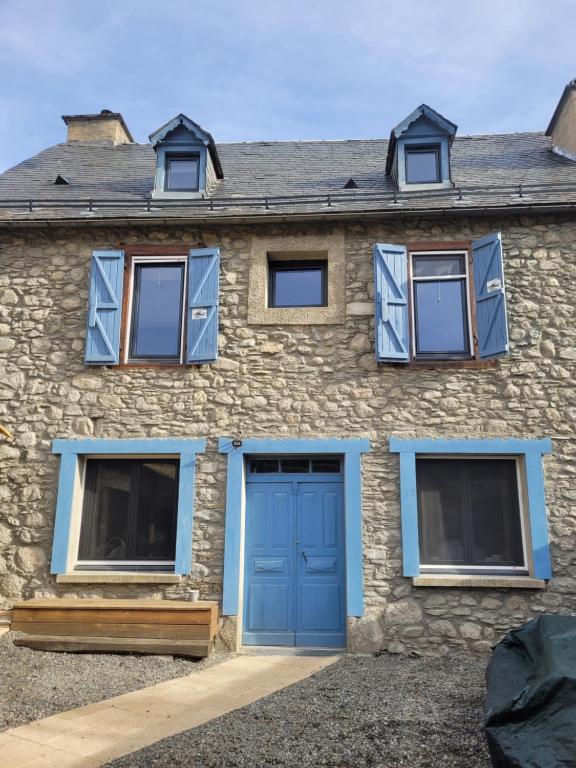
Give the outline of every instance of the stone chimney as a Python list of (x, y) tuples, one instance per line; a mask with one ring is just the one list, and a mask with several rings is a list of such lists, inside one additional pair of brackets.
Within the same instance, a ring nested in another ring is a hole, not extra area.
[(70, 115), (61, 116), (68, 128), (67, 137), (67, 143), (81, 142), (98, 143), (102, 142), (114, 145), (130, 143), (134, 142), (133, 138), (128, 129), (121, 114), (104, 109), (98, 114)]
[(576, 78), (566, 86), (546, 131), (546, 135), (551, 137), (552, 143), (552, 151), (571, 160), (576, 161)]

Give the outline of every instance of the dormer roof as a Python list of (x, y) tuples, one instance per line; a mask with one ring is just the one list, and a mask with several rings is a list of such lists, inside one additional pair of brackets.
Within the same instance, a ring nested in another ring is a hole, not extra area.
[(437, 127), (439, 135), (446, 136), (451, 145), (457, 131), (458, 126), (450, 121), (439, 113), (426, 104), (422, 104), (391, 130), (386, 166), (386, 172), (389, 174), (393, 165), (394, 155), (396, 148), (396, 141), (418, 120), (424, 118), (430, 123)]
[(181, 132), (186, 131), (194, 137), (197, 141), (202, 143), (207, 147), (210, 154), (216, 175), (218, 179), (223, 179), (224, 175), (214, 140), (211, 134), (203, 129), (200, 125), (194, 122), (183, 113), (181, 112), (158, 129), (149, 135), (149, 139), (155, 150), (160, 142), (169, 142), (172, 134), (175, 138)]

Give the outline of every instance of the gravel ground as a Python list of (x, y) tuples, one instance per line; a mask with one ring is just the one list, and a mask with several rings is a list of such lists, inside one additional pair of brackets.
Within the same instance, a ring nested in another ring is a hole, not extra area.
[(172, 657), (119, 654), (78, 654), (45, 652), (14, 646), (12, 641), (16, 634), (9, 632), (0, 636), (0, 731), (67, 710), (205, 669), (228, 656), (216, 655), (209, 659), (198, 661)]
[(429, 659), (383, 655), (376, 657), (344, 657), (334, 665), (293, 686), (195, 729), (178, 734), (108, 764), (108, 768), (151, 768), (179, 766), (190, 768), (253, 768), (281, 766), (287, 768), (351, 767), (392, 768), (396, 766), (415, 768), (489, 768), (490, 763), (481, 728), (485, 659), (462, 655), (441, 659)]

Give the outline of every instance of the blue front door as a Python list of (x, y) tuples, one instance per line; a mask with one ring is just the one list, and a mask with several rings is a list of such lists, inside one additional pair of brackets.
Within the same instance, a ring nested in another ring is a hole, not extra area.
[(245, 545), (244, 620), (243, 642), (248, 645), (320, 646), (345, 647), (344, 543), (343, 528), (343, 483), (336, 481), (312, 481), (304, 480), (247, 482)]

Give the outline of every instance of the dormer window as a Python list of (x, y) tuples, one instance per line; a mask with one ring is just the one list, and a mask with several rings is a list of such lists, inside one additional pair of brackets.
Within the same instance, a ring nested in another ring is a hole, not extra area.
[(154, 186), (152, 197), (156, 199), (191, 199), (208, 196), (223, 176), (222, 170), (213, 138), (198, 125), (181, 113), (149, 136), (156, 153), (156, 169)]
[(406, 184), (437, 183), (441, 181), (440, 150), (440, 145), (418, 147), (420, 146), (405, 146), (405, 162)]
[(450, 160), (450, 148), (457, 129), (455, 125), (426, 105), (422, 105), (392, 130), (389, 144), (386, 171), (395, 181), (400, 191), (429, 191), (433, 189), (448, 189), (452, 187)]
[(197, 192), (199, 189), (199, 157), (196, 155), (166, 155), (166, 162), (165, 185), (165, 191), (186, 191)]

